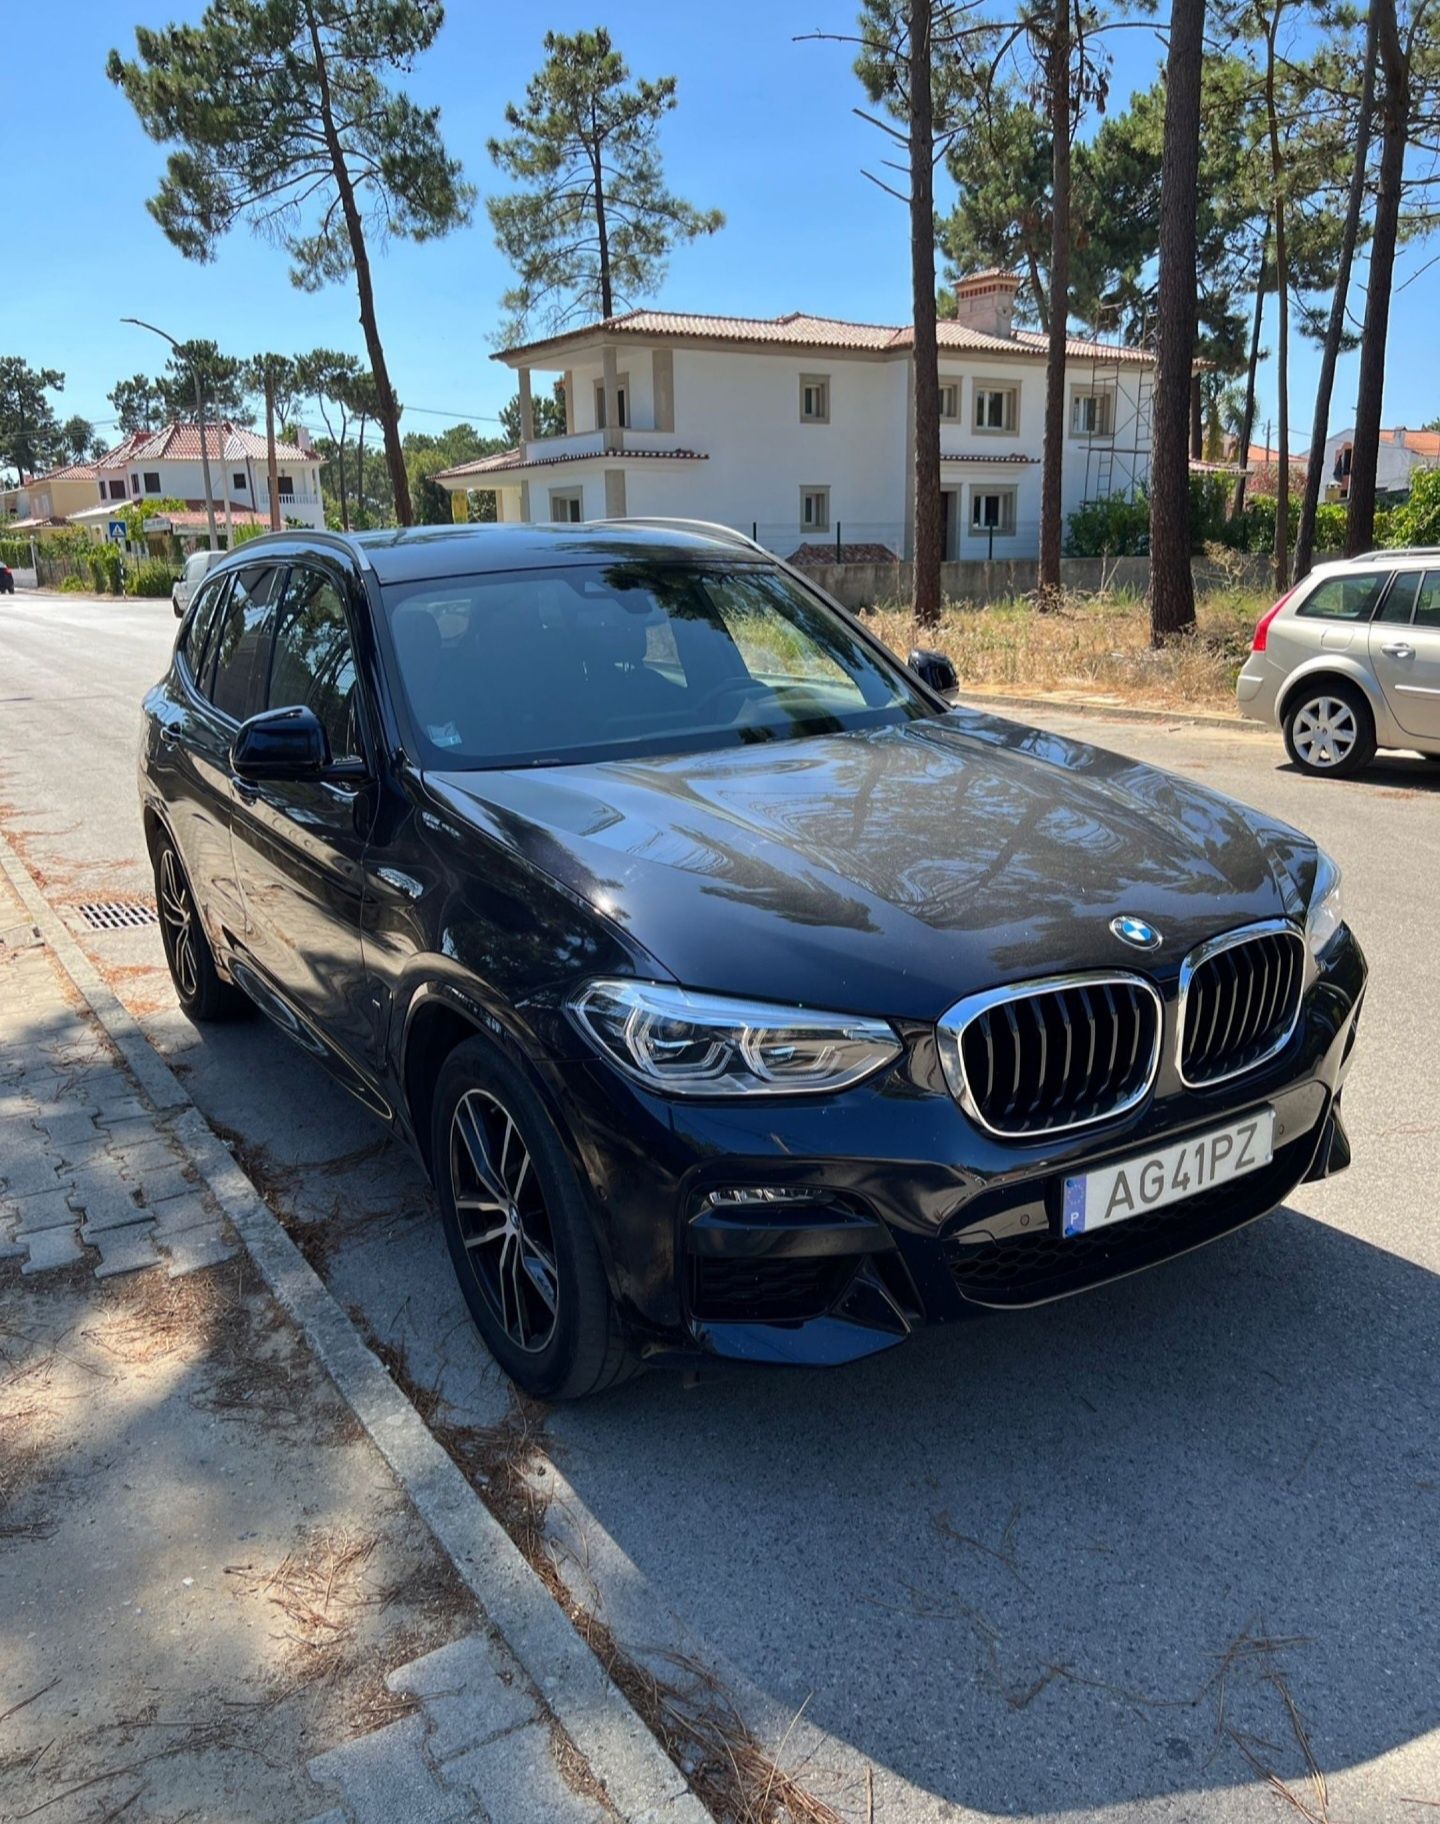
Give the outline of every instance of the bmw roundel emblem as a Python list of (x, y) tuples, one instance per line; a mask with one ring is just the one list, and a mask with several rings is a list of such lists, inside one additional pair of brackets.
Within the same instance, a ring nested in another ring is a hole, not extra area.
[(1139, 949), (1150, 950), (1159, 947), (1162, 941), (1161, 933), (1143, 919), (1129, 915), (1122, 915), (1113, 919), (1110, 924), (1111, 931), (1122, 941)]

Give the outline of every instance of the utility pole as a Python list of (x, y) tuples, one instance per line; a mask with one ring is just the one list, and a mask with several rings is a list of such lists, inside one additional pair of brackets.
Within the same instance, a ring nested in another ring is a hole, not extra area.
[(267, 456), (267, 482), (268, 486), (270, 531), (278, 532), (281, 528), (278, 494), (278, 470), (275, 434), (275, 405), (274, 372), (268, 356), (264, 365), (264, 386)]
[[(217, 550), (217, 531), (206, 434), (205, 403), (201, 376), (198, 368), (191, 367), (194, 386), (208, 530), (209, 550)], [(131, 317), (124, 317), (121, 322), (144, 328), (166, 340), (179, 355), (180, 345), (175, 338), (153, 324)]]

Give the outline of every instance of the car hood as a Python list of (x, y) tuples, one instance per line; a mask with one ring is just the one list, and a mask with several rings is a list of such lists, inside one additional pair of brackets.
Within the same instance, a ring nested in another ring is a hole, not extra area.
[[(1156, 768), (988, 715), (960, 710), (888, 728), (668, 758), (485, 772), (426, 773), (426, 789), (452, 813), (519, 854), (625, 932), (679, 982), (695, 987), (796, 1004), (933, 1020), (961, 995), (1002, 982), (1095, 967), (1139, 968), (1163, 980), (1197, 941), (1259, 918), (1303, 914), (1315, 863), (1315, 846), (1286, 826)], [(1123, 943), (1108, 927), (1122, 913), (1142, 917), (1163, 934), (1160, 947), (1145, 953)]]

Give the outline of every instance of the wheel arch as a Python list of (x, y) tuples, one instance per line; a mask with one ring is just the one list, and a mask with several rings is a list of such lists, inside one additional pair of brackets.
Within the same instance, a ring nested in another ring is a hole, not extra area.
[(1276, 721), (1283, 728), (1298, 695), (1334, 684), (1345, 684), (1358, 689), (1368, 705), (1380, 745), (1386, 745), (1385, 736), (1391, 722), (1383, 698), (1369, 672), (1355, 661), (1347, 661), (1332, 653), (1316, 658), (1300, 668), (1287, 679), (1277, 698)]

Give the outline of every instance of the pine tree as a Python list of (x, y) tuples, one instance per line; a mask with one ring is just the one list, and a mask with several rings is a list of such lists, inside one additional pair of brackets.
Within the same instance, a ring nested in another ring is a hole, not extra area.
[(401, 523), (411, 518), (398, 412), (378, 328), (369, 255), (370, 233), (426, 241), (467, 222), (475, 194), (443, 147), (437, 108), (423, 108), (384, 80), (430, 46), (445, 16), (437, 0), (212, 0), (198, 24), (136, 29), (138, 59), (128, 63), (112, 50), (106, 72), (132, 103), (149, 137), (174, 146), (150, 210), (170, 240), (190, 259), (212, 260), (218, 239), (241, 220), (278, 240), (292, 258), (291, 281), (306, 291), (353, 274), (370, 368), (375, 376), (389, 472)]
[(577, 320), (611, 317), (656, 290), (673, 246), (716, 232), (725, 222), (720, 210), (700, 210), (666, 190), (658, 142), (660, 122), (676, 107), (676, 78), (631, 81), (629, 70), (604, 27), (571, 35), (550, 31), (543, 42), (547, 60), (530, 82), (522, 105), (509, 104), (504, 115), (511, 134), (488, 142), (491, 158), (521, 189), (486, 203), (499, 247), (518, 274), (518, 283), (502, 300), (511, 317), (505, 340), (522, 341), (537, 318), (550, 331)]

